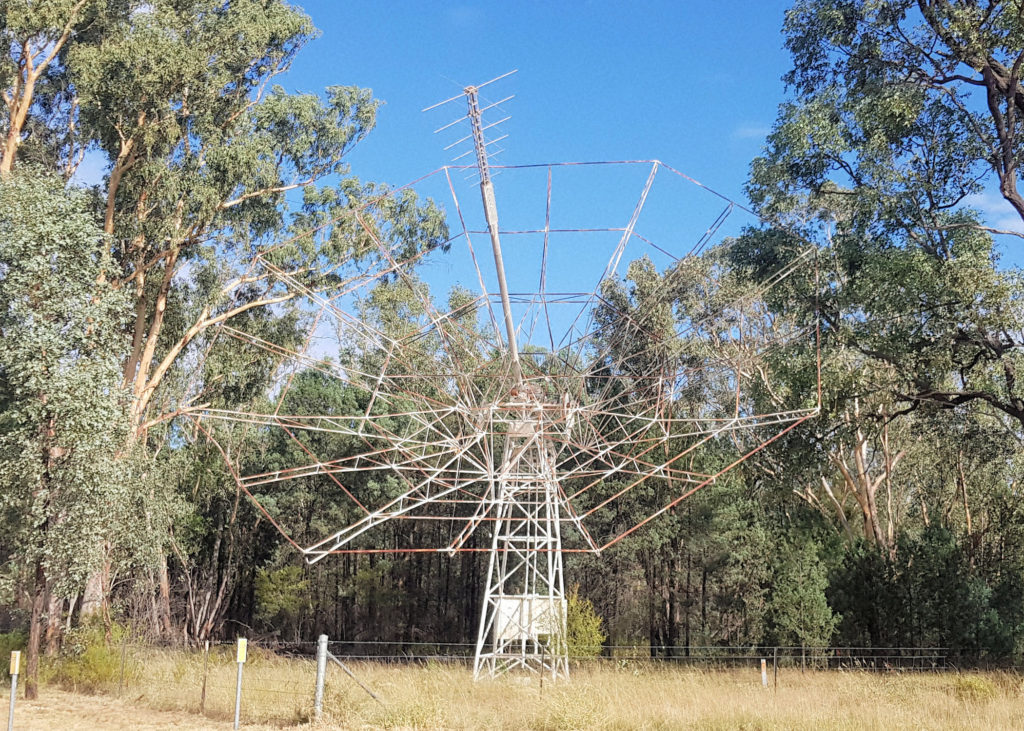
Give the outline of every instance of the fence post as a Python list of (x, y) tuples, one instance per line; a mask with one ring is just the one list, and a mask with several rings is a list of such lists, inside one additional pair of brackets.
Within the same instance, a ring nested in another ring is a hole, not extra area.
[(318, 639), (317, 645), (316, 666), (316, 679), (314, 703), (314, 717), (317, 722), (321, 721), (326, 671), (327, 666), (328, 638), (327, 634), (321, 634)]
[(120, 664), (119, 678), (118, 697), (121, 697), (123, 691), (125, 671), (126, 653), (128, 638), (128, 632), (126, 629), (122, 642)]
[(203, 672), (200, 703), (200, 715), (204, 714), (205, 710), (208, 668), (208, 663), (210, 640), (205, 641), (204, 657)]
[(8, 725), (8, 731), (13, 731), (13, 724), (17, 686), (17, 680), (19, 672), (21, 652), (12, 650), (10, 660), (11, 690), (10, 699)]
[(774, 683), (774, 689), (777, 693), (778, 679), (778, 648), (777, 646), (773, 648), (773, 661)]
[(544, 678), (546, 661), (545, 652), (546, 647), (542, 642), (541, 647), (541, 666), (539, 676), (539, 692), (541, 696), (543, 693), (543, 682)]
[(762, 686), (767, 689), (767, 663), (766, 658), (761, 658), (760, 663), (761, 668), (761, 672)]
[(240, 709), (242, 689), (243, 667), (246, 660), (247, 650), (247, 640), (244, 638), (238, 638), (236, 661), (238, 666), (236, 684), (236, 693), (234, 715), (234, 723), (233, 728), (238, 730), (240, 719)]

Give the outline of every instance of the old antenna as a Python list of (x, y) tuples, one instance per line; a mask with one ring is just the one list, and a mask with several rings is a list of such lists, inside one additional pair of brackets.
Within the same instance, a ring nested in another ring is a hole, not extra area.
[[(475, 655), (475, 676), (494, 675), (517, 668), (558, 677), (569, 676), (563, 554), (604, 552), (820, 411), (820, 354), (816, 392), (800, 393), (771, 385), (768, 360), (789, 346), (817, 349), (818, 326), (777, 316), (765, 303), (765, 291), (813, 263), (813, 247), (797, 246), (755, 290), (734, 290), (722, 285), (721, 273), (732, 235), (759, 219), (740, 205), (657, 160), (497, 166), (489, 158), (502, 136), (482, 117), (513, 97), (487, 104), (478, 91), (514, 72), (509, 72), (429, 108), (465, 99), (467, 112), (437, 132), (468, 122), (469, 131), (445, 150), (471, 142), (476, 165), (445, 166), (415, 182), (450, 193), (449, 240), (425, 243), (389, 227), (387, 215), (409, 187), (390, 191), (323, 227), (365, 237), (372, 250), (350, 261), (320, 261), (329, 274), (320, 288), (261, 254), (254, 261), (303, 302), (311, 320), (305, 345), (294, 351), (224, 324), (219, 333), (280, 357), (282, 376), (271, 413), (199, 408), (186, 412), (201, 433), (215, 442), (251, 428), (279, 430), (293, 463), (246, 467), (230, 449), (220, 448), (237, 485), (310, 563), (341, 553), (488, 553)], [(667, 325), (684, 352), (664, 348), (665, 330), (652, 331), (642, 307), (622, 287), (621, 261), (653, 265), (663, 286), (689, 285), (703, 296), (672, 300), (675, 310)], [(295, 383), (306, 377), (335, 379), (359, 408), (348, 414), (317, 412), (305, 399), (289, 399)], [(310, 515), (288, 515), (286, 484), (300, 480), (331, 509), (329, 535), (316, 531)], [(410, 311), (383, 322), (356, 307), (396, 281), (407, 287)], [(413, 270), (423, 263), (452, 274), (462, 300), (438, 307)], [(516, 229), (500, 229), (493, 176), (500, 171), (511, 184), (539, 185), (538, 195), (502, 199), (506, 217), (520, 222)], [(463, 204), (466, 172), (477, 175), (486, 227), (476, 231)], [(540, 284), (507, 281), (502, 241), (510, 244), (510, 271), (520, 280), (529, 256)], [(553, 191), (566, 186), (572, 210), (560, 216)], [(474, 236), (489, 237), (493, 262), (477, 256)], [(381, 541), (378, 531), (387, 523), (402, 540)], [(616, 198), (586, 208), (601, 189)], [(663, 217), (644, 215), (650, 206), (671, 206)], [(599, 175), (612, 175), (613, 185), (594, 186)], [(327, 332), (337, 338), (335, 350), (324, 350)], [(714, 458), (702, 460), (702, 451), (713, 444)], [(630, 188), (638, 195), (617, 201)]]
[[(512, 95), (481, 108), (479, 101), (479, 89), (512, 75), (518, 70), (512, 70), (480, 85), (464, 87), (463, 93), (421, 110), (427, 112), (459, 99), (465, 98), (468, 108), (467, 114), (438, 129), (435, 133), (448, 129), (468, 118), (472, 133), (449, 145), (446, 150), (471, 139), (476, 158), (483, 209), (491, 242), (495, 268), (502, 308), (511, 368), (517, 381), (522, 382), (522, 372), (519, 356), (515, 328), (501, 248), (495, 192), (488, 161), (488, 146), (506, 138), (507, 134), (487, 142), (484, 132), (508, 120), (509, 116), (485, 126), (482, 120), (482, 113), (512, 99)], [(468, 151), (454, 158), (458, 161)]]
[[(502, 461), (487, 503), (495, 518), (486, 585), (483, 599), (474, 662), (474, 677), (486, 673), (492, 676), (519, 667), (556, 677), (568, 677), (568, 646), (566, 640), (567, 605), (564, 586), (561, 532), (561, 502), (554, 458), (556, 448), (552, 440), (549, 394), (524, 382), (516, 331), (502, 253), (496, 197), (488, 160), (488, 144), (484, 133), (509, 118), (484, 126), (482, 113), (513, 97), (480, 108), (479, 89), (513, 74), (514, 70), (482, 84), (466, 86), (463, 93), (467, 104), (467, 115), (440, 129), (445, 129), (466, 118), (469, 122), (476, 160), (482, 204), (491, 245), (502, 310), (512, 387), (489, 405), (504, 439)], [(459, 99), (454, 97), (424, 111)], [(556, 409), (563, 404), (560, 397), (554, 403)]]

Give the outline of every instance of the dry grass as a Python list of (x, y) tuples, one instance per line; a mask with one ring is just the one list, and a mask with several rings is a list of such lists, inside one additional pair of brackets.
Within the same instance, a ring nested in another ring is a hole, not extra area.
[[(996, 673), (944, 674), (872, 674), (856, 672), (780, 670), (778, 692), (761, 688), (759, 670), (709, 671), (630, 665), (623, 667), (601, 666), (577, 671), (570, 682), (538, 684), (537, 680), (515, 677), (472, 683), (471, 672), (461, 666), (429, 665), (425, 667), (352, 664), (352, 670), (384, 700), (385, 706), (374, 701), (336, 667), (330, 665), (324, 707), (328, 728), (517, 729), (672, 729), (681, 727), (707, 729), (1024, 728), (1024, 680), (1017, 674)], [(288, 726), (309, 722), (316, 667), (311, 660), (282, 658), (258, 651), (252, 652), (244, 671), (243, 720), (251, 724)], [(123, 692), (124, 702), (163, 711), (199, 712), (202, 671), (202, 653), (135, 652), (136, 677)], [(235, 667), (231, 647), (211, 652), (204, 717), (215, 728), (230, 721), (234, 700)]]

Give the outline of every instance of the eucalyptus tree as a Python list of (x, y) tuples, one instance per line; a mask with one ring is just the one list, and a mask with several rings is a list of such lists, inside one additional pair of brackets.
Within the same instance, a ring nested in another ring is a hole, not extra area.
[[(421, 249), (441, 246), (447, 237), (441, 214), (431, 203), (421, 204), (411, 192), (380, 198), (388, 189), (353, 177), (342, 158), (373, 128), (378, 104), (367, 89), (332, 85), (324, 94), (288, 93), (275, 82), (316, 31), (307, 15), (283, 1), (160, 0), (101, 3), (53, 2), (3, 4), (8, 52), (0, 76), (5, 92), (3, 169), (16, 168), (18, 151), (34, 140), (52, 149), (37, 156), (58, 165), (87, 148), (107, 162), (107, 173), (97, 192), (113, 256), (98, 277), (112, 289), (126, 293), (133, 314), (124, 327), (123, 386), (130, 391), (127, 442), (139, 442), (177, 416), (231, 394), (223, 366), (207, 371), (231, 340), (222, 336), (224, 326), (240, 331), (257, 324), (270, 341), (288, 347), (301, 324), (300, 297), (338, 287), (358, 274), (351, 265), (358, 260), (368, 268), (379, 245), (392, 248), (400, 260)], [(91, 578), (84, 613), (96, 612), (109, 588), (109, 578), (99, 574)], [(291, 318), (291, 326), (273, 327), (264, 318), (248, 316), (255, 311)]]
[(1017, 187), (1022, 95), (1018, 81), (1024, 50), (1019, 4), (1007, 2), (804, 0), (787, 13), (784, 31), (794, 66), (785, 78), (793, 97), (782, 105), (764, 154), (752, 163), (749, 193), (761, 213), (828, 237), (833, 265), (852, 307), (862, 307), (859, 323), (849, 316), (844, 324), (829, 320), (839, 313), (831, 303), (823, 303), (822, 314), (826, 324), (867, 357), (890, 364), (903, 381), (891, 389), (906, 409), (926, 405), (949, 408), (981, 400), (1024, 426), (1024, 393), (1017, 377), (1024, 338), (1017, 272), (999, 266), (986, 227), (966, 206), (994, 175), (1006, 200), (1024, 213)]
[(1018, 191), (1024, 100), (1020, 79), (1024, 57), (1024, 25), (1019, 2), (1008, 0), (798, 0), (786, 15), (784, 31), (794, 68), (784, 77), (795, 98), (782, 106), (779, 123), (770, 141), (770, 154), (756, 164), (756, 187), (765, 194), (764, 176), (789, 179), (789, 184), (772, 186), (770, 201), (781, 205), (804, 190), (820, 188), (832, 175), (841, 175), (853, 188), (872, 190), (864, 205), (881, 208), (891, 225), (925, 246), (942, 249), (942, 232), (976, 222), (946, 220), (943, 213), (980, 189), (981, 182), (994, 175), (1002, 195), (1024, 220), (1024, 199)]
[(124, 294), (99, 282), (100, 273), (111, 265), (107, 239), (89, 210), (86, 195), (64, 189), (62, 178), (28, 167), (10, 174), (0, 184), (0, 472), (0, 508), (4, 514), (3, 567), (4, 577), (28, 592), (30, 609), (26, 696), (35, 697), (40, 647), (47, 612), (59, 622), (61, 605), (50, 600), (75, 594), (88, 573), (97, 567), (96, 543), (118, 530), (133, 531), (128, 479), (129, 459), (124, 453), (128, 399), (120, 384), (120, 363), (126, 349), (117, 329), (126, 311)]
[(38, 163), (45, 161), (56, 165), (68, 176), (72, 173), (85, 147), (75, 141), (76, 116), (63, 74), (63, 61), (68, 47), (76, 37), (96, 22), (102, 4), (96, 0), (1, 0), (0, 5), (0, 37), (3, 41), (4, 52), (0, 57), (0, 86), (3, 103), (0, 114), (4, 134), (0, 138), (0, 177), (10, 174), (16, 157), (28, 157)]
[[(743, 235), (730, 256), (740, 275), (762, 282), (774, 261), (809, 239), (819, 247), (820, 276), (791, 278), (767, 294), (770, 308), (799, 318), (820, 317), (823, 379), (822, 416), (814, 431), (789, 436), (758, 459), (771, 481), (792, 489), (847, 536), (850, 548), (834, 574), (830, 597), (843, 616), (839, 633), (853, 642), (853, 627), (872, 627), (860, 640), (914, 642), (925, 636), (900, 630), (886, 635), (874, 620), (896, 612), (911, 618), (916, 610), (899, 587), (913, 572), (904, 566), (935, 531), (954, 530), (963, 544), (957, 591), (974, 592), (1002, 584), (1003, 576), (977, 573), (990, 548), (977, 530), (975, 507), (995, 505), (1012, 490), (1014, 447), (1024, 425), (1024, 392), (1018, 379), (1024, 331), (1020, 270), (1001, 264), (989, 227), (968, 207), (990, 178), (1020, 214), (1017, 180), (1020, 60), (1024, 51), (1018, 3), (995, 2), (803, 0), (787, 13), (784, 31), (794, 66), (785, 78), (789, 91), (762, 156), (753, 161), (748, 191), (757, 210), (776, 225)], [(803, 382), (815, 369), (813, 353), (773, 365), (781, 380)]]
[[(77, 46), (67, 55), (70, 74), (79, 95), (82, 126), (111, 163), (105, 187), (105, 230), (114, 236), (119, 267), (109, 275), (115, 286), (131, 289), (135, 314), (123, 377), (133, 393), (132, 422), (137, 433), (185, 405), (172, 396), (158, 397), (164, 377), (209, 329), (250, 310), (282, 305), (303, 292), (336, 285), (345, 277), (344, 263), (367, 256), (374, 247), (373, 236), (354, 222), (353, 208), (386, 191), (351, 178), (342, 157), (374, 127), (377, 103), (366, 89), (330, 86), (325, 95), (289, 94), (273, 83), (315, 31), (308, 17), (285, 3), (195, 1), (187, 3), (145, 3), (93, 44)], [(411, 249), (443, 239), (443, 225), (436, 209), (421, 206), (407, 193), (364, 213), (369, 221), (377, 220), (376, 234), (391, 243), (402, 237)], [(204, 288), (196, 293), (201, 304), (179, 331), (166, 332), (169, 298), (182, 271)], [(300, 198), (299, 210), (289, 213), (288, 192)], [(344, 178), (337, 187), (321, 187), (323, 181)]]

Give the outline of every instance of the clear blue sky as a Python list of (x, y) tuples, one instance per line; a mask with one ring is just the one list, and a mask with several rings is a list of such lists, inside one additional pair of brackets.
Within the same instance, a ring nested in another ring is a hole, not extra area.
[[(518, 73), (480, 92), (493, 101), (515, 94), (502, 110), (513, 116), (500, 130), (509, 136), (495, 162), (507, 165), (572, 161), (659, 159), (733, 199), (745, 201), (743, 189), (751, 159), (759, 153), (785, 93), (780, 78), (790, 66), (780, 29), (789, 2), (497, 2), (300, 2), (322, 34), (301, 52), (283, 83), (289, 90), (314, 92), (336, 83), (369, 87), (383, 102), (376, 129), (350, 156), (353, 172), (363, 178), (403, 185), (449, 163), (453, 154), (442, 149), (461, 135), (454, 130), (436, 135), (432, 131), (466, 113), (461, 100), (426, 114), (421, 109), (516, 68)], [(556, 172), (552, 227), (624, 227), (635, 205), (650, 167), (623, 174)], [(720, 211), (723, 202), (706, 195), (702, 201), (660, 173), (638, 230), (677, 255), (686, 254)], [(593, 291), (620, 234), (553, 238), (547, 285), (549, 291)], [(544, 225), (543, 179), (509, 173), (496, 179), (502, 228), (538, 229)], [(536, 291), (541, 254), (541, 237), (505, 237), (506, 266), (512, 291)], [(454, 283), (479, 290), (462, 241), (448, 257), (433, 257), (419, 268), (438, 298)], [(457, 179), (471, 228), (484, 229), (477, 192)], [(437, 180), (416, 187), (452, 212), (451, 198)], [(667, 264), (656, 252), (633, 239), (623, 261), (652, 253), (659, 268)], [(734, 233), (753, 219), (737, 214), (719, 234)], [(489, 291), (496, 291), (488, 252), (480, 262)], [(550, 314), (564, 327), (573, 315)]]
[(403, 184), (450, 161), (442, 147), (453, 139), (431, 132), (464, 111), (458, 103), (436, 112), (420, 113), (421, 108), (458, 93), (464, 85), (483, 82), (517, 67), (518, 74), (486, 90), (495, 99), (516, 94), (506, 108), (513, 118), (503, 126), (509, 137), (497, 162), (511, 164), (573, 160), (660, 159), (732, 197), (740, 198), (750, 159), (758, 153), (784, 93), (780, 77), (789, 66), (780, 31), (787, 2), (533, 2), (338, 2), (323, 0), (300, 3), (323, 34), (301, 52), (284, 84), (291, 90), (317, 91), (330, 84), (352, 84), (371, 88), (385, 103), (375, 131), (352, 156), (353, 170), (362, 177)]
[[(516, 94), (504, 110), (513, 116), (503, 127), (505, 151), (496, 161), (503, 164), (657, 158), (741, 203), (750, 160), (759, 153), (785, 93), (781, 78), (791, 64), (780, 30), (791, 0), (715, 0), (616, 2), (609, 0), (483, 2), (445, 2), (308, 0), (300, 3), (323, 34), (301, 52), (284, 83), (290, 90), (319, 91), (332, 83), (369, 87), (384, 103), (375, 132), (350, 156), (354, 172), (362, 178), (404, 184), (451, 161), (443, 146), (458, 138), (431, 132), (463, 111), (458, 103), (436, 112), (420, 113), (421, 108), (458, 93), (464, 85), (482, 82), (516, 68), (519, 73), (487, 90), (492, 100)], [(1021, 221), (992, 185), (968, 201), (995, 227), (1021, 229)], [(999, 242), (1014, 264), (1019, 260), (1019, 239)]]

